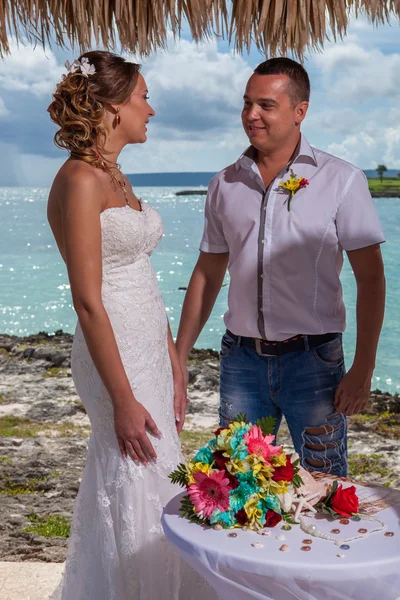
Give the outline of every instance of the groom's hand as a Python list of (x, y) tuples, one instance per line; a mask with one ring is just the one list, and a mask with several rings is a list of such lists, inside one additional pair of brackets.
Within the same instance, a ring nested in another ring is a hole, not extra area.
[(335, 407), (337, 411), (347, 416), (350, 416), (358, 413), (365, 409), (368, 405), (370, 395), (372, 372), (358, 369), (354, 366), (349, 370), (340, 383), (337, 389), (335, 397)]

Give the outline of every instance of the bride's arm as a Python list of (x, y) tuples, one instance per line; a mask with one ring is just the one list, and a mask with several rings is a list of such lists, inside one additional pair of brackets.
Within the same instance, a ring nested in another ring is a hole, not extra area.
[(149, 414), (135, 398), (123, 366), (112, 327), (101, 298), (102, 276), (102, 263), (100, 215), (101, 207), (96, 174), (81, 170), (79, 176), (67, 177), (58, 188), (58, 203), (60, 208), (65, 256), (74, 306), (92, 359), (113, 403), (116, 433), (121, 451), (125, 457), (127, 452), (133, 460), (147, 461), (156, 458), (156, 454), (146, 433), (146, 427), (155, 435), (159, 434), (157, 427)]
[(172, 368), (174, 383), (174, 412), (177, 430), (180, 434), (184, 424), (187, 405), (188, 402), (187, 397), (187, 392), (182, 369), (169, 325), (168, 323), (168, 349)]

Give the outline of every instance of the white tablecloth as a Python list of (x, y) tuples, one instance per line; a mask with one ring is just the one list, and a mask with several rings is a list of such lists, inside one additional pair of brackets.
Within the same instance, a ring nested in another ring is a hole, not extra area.
[[(235, 538), (228, 538), (228, 530), (220, 531), (190, 523), (179, 516), (180, 493), (167, 505), (163, 513), (162, 522), (167, 539), (179, 552), (185, 561), (206, 578), (223, 600), (400, 600), (400, 503), (375, 515), (385, 523), (384, 531), (369, 535), (367, 539), (348, 542), (349, 550), (341, 550), (332, 542), (313, 537), (312, 550), (308, 552), (301, 551), (302, 539), (312, 538), (295, 525), (289, 532), (283, 531), (279, 525), (272, 529), (270, 537), (263, 537), (249, 531), (235, 530), (239, 535)], [(339, 538), (357, 536), (359, 528), (374, 529), (378, 524), (363, 520), (345, 525), (328, 521), (325, 516), (322, 520), (312, 521), (322, 530), (328, 534), (332, 528), (340, 528)], [(261, 542), (265, 545), (259, 549), (252, 547), (252, 542)], [(283, 543), (290, 547), (286, 553), (279, 550)], [(383, 536), (385, 531), (394, 531), (394, 537)], [(282, 541), (275, 538), (280, 534), (284, 534), (286, 539)], [(336, 557), (339, 552), (345, 554), (344, 558)]]

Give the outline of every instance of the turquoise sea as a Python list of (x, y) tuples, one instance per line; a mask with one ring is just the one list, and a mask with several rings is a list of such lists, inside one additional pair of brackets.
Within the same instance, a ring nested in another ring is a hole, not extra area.
[[(69, 332), (74, 332), (76, 317), (73, 310), (65, 266), (59, 255), (46, 220), (47, 189), (20, 188), (0, 188), (0, 332), (22, 336), (41, 331), (53, 332), (59, 329)], [(180, 188), (141, 187), (140, 196), (159, 211), (164, 221), (165, 231), (164, 237), (152, 259), (174, 334), (177, 330), (184, 293), (179, 287), (186, 287), (198, 255), (198, 246), (201, 237), (205, 196), (174, 196)], [(375, 199), (376, 204), (387, 241), (382, 247), (385, 263), (387, 282), (387, 301), (385, 321), (380, 343), (373, 387), (394, 393), (400, 391), (400, 321), (398, 317), (400, 302), (400, 249), (398, 243), (400, 236), (400, 201), (396, 199)], [(344, 339), (347, 366), (351, 365), (355, 342), (355, 282), (347, 260), (341, 275), (347, 309), (348, 327)], [(218, 349), (224, 326), (222, 317), (226, 309), (227, 277), (210, 319), (196, 345), (200, 347)]]

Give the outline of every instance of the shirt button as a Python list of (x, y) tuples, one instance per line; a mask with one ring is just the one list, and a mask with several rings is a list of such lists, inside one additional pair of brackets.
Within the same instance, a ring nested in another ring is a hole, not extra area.
[(262, 274), (260, 275), (261, 279), (264, 279), (264, 274)]
[(265, 244), (265, 240), (263, 238), (262, 243), (263, 244)]

